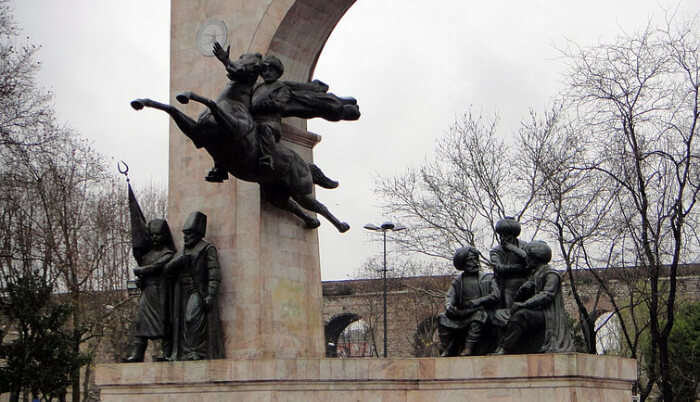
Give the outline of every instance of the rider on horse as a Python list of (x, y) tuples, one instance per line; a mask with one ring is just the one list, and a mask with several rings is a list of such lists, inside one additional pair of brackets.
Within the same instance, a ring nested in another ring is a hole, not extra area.
[[(258, 164), (261, 170), (270, 172), (274, 171), (273, 157), (276, 147), (281, 137), (281, 118), (286, 117), (297, 117), (304, 118), (321, 117), (329, 121), (348, 120), (357, 120), (360, 115), (356, 100), (352, 98), (343, 98), (327, 92), (329, 87), (324, 83), (318, 80), (306, 83), (279, 80), (285, 70), (282, 63), (277, 57), (270, 55), (263, 58), (260, 74), (264, 82), (256, 86), (251, 99), (250, 112), (255, 119), (259, 153)], [(226, 169), (218, 166), (217, 162), (206, 178), (208, 182), (221, 182), (229, 177)], [(214, 54), (226, 67), (230, 63), (228, 50), (224, 50), (216, 43), (214, 47)]]

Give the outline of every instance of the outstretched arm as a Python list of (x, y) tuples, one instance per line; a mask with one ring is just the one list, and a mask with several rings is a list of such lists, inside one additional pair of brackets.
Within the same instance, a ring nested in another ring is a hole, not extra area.
[(173, 258), (165, 265), (164, 270), (164, 275), (171, 277), (177, 275), (180, 270), (183, 267), (189, 264), (190, 260), (190, 255), (179, 254)]
[(134, 272), (137, 276), (158, 273), (162, 270), (165, 265), (173, 256), (174, 252), (164, 252), (158, 259), (151, 264), (144, 265), (137, 268), (134, 268)]
[(227, 68), (231, 63), (229, 58), (230, 54), (230, 45), (224, 50), (222, 46), (218, 42), (214, 42), (213, 47), (213, 53), (215, 57)]

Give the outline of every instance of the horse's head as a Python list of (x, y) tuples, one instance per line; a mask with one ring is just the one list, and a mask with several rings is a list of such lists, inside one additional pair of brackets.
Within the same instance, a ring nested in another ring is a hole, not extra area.
[(252, 83), (256, 81), (263, 67), (262, 60), (262, 55), (259, 53), (245, 53), (240, 56), (238, 60), (229, 63), (227, 67), (227, 71), (229, 79), (239, 82), (248, 82)]

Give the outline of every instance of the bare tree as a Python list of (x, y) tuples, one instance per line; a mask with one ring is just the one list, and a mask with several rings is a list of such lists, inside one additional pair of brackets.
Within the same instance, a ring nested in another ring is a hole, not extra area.
[(457, 248), (467, 245), (476, 245), (481, 248), (493, 246), (493, 229), (497, 220), (506, 215), (513, 215), (522, 220), (527, 218), (526, 212), (530, 206), (533, 197), (531, 173), (523, 170), (532, 167), (513, 163), (515, 159), (511, 147), (497, 137), (497, 116), (489, 119), (467, 112), (462, 118), (457, 120), (446, 135), (440, 139), (435, 151), (435, 159), (428, 161), (418, 169), (410, 168), (401, 176), (379, 179), (375, 190), (384, 200), (384, 208), (398, 220), (412, 230), (402, 232), (396, 240), (404, 249), (430, 257), (450, 259)]
[[(130, 263), (125, 194), (115, 177), (108, 175), (102, 158), (84, 141), (64, 129), (50, 142), (29, 148), (21, 145), (8, 145), (7, 152), (8, 157), (0, 182), (3, 195), (0, 199), (0, 217), (8, 230), (4, 233), (2, 274), (4, 278), (24, 276), (31, 272), (38, 272), (72, 307), (70, 323), (73, 347), (76, 351), (84, 348), (91, 354), (104, 330), (106, 306), (119, 304), (126, 296), (124, 290)], [(80, 395), (79, 372), (75, 371), (72, 377), (73, 400), (78, 402)], [(88, 379), (90, 365), (85, 369)]]
[[(71, 324), (73, 347), (88, 354), (92, 359), (85, 367), (82, 391), (86, 399), (90, 397), (90, 383), (94, 360), (105, 347), (114, 354), (114, 359), (120, 359), (127, 340), (128, 323), (131, 318), (132, 303), (126, 293), (125, 286), (134, 265), (131, 249), (126, 187), (123, 181), (107, 171), (107, 166), (102, 159), (86, 142), (70, 132), (64, 131), (50, 142), (29, 148), (22, 146), (9, 146), (5, 149), (8, 163), (0, 171), (0, 222), (6, 230), (0, 240), (0, 278), (3, 282), (38, 271), (57, 290), (58, 296), (68, 301), (72, 307)], [(153, 215), (160, 216), (165, 213), (165, 191), (152, 185), (147, 188), (144, 205)], [(79, 375), (77, 371), (73, 375), (73, 397), (76, 402), (80, 396)]]
[[(126, 282), (131, 264), (126, 193), (122, 183), (108, 171), (104, 160), (87, 142), (74, 133), (56, 124), (48, 95), (37, 88), (34, 77), (38, 64), (35, 60), (37, 46), (17, 46), (16, 30), (6, 1), (0, 1), (0, 107), (0, 197), (0, 222), (4, 230), (0, 238), (0, 288), (19, 278), (38, 275), (55, 290), (57, 298), (71, 305), (71, 314), (68, 332), (73, 350), (94, 354), (107, 325), (114, 321), (114, 307), (124, 306)], [(71, 378), (74, 402), (80, 400), (80, 376), (77, 368)], [(91, 365), (87, 365), (85, 375), (89, 383)]]
[(649, 394), (653, 385), (658, 384), (665, 401), (673, 400), (668, 344), (668, 339), (674, 320), (678, 266), (697, 257), (697, 239), (694, 224), (697, 220), (696, 200), (700, 189), (697, 139), (699, 114), (700, 66), (700, 38), (695, 21), (678, 24), (669, 19), (663, 27), (657, 28), (650, 24), (640, 33), (619, 36), (613, 43), (586, 48), (577, 47), (567, 53), (571, 64), (568, 99), (576, 108), (576, 122), (581, 135), (591, 139), (584, 150), (585, 160), (576, 166), (604, 182), (619, 189), (615, 195), (613, 220), (619, 232), (608, 240), (611, 262), (619, 266), (636, 266), (643, 274), (639, 289), (644, 307), (647, 311), (651, 346), (646, 371), (649, 381), (641, 390), (643, 398)]
[[(598, 250), (601, 246), (600, 240), (615, 229), (612, 218), (614, 201), (620, 187), (614, 184), (605, 185), (591, 172), (577, 167), (584, 161), (587, 138), (580, 136), (578, 131), (566, 120), (562, 105), (558, 104), (540, 117), (533, 111), (529, 120), (522, 123), (518, 143), (521, 151), (518, 156), (520, 163), (533, 166), (535, 187), (533, 206), (531, 210), (532, 218), (542, 232), (542, 236), (555, 242), (561, 257), (557, 260), (566, 270), (578, 314), (586, 352), (596, 354), (596, 320), (599, 316), (598, 305), (603, 295), (616, 307), (618, 295), (608, 289), (608, 276), (598, 274), (601, 263), (600, 259), (591, 260), (590, 255), (599, 255)], [(586, 299), (590, 298), (578, 286), (580, 269), (587, 269), (586, 275), (593, 278), (597, 284), (592, 306), (587, 306)]]
[(28, 43), (21, 43), (17, 36), (18, 32), (7, 0), (0, 0), (0, 145), (17, 144), (28, 146), (44, 143), (50, 140), (55, 131), (45, 129), (53, 125), (53, 111), (50, 104), (50, 95), (40, 90), (37, 86), (34, 78), (39, 65), (35, 56), (39, 48), (35, 45)]
[(137, 194), (138, 201), (145, 216), (149, 219), (154, 219), (158, 218), (163, 219), (167, 219), (167, 204), (168, 200), (167, 193), (167, 187), (158, 182), (150, 181), (145, 185), (138, 187), (134, 186), (134, 190)]

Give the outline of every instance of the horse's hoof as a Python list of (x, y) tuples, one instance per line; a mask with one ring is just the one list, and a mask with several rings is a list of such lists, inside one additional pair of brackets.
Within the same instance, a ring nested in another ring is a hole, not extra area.
[(185, 93), (181, 93), (181, 94), (176, 95), (176, 99), (179, 103), (184, 104), (188, 104), (190, 100), (189, 94)]
[(340, 233), (343, 233), (349, 230), (350, 229), (350, 225), (349, 224), (345, 222), (341, 222), (338, 226), (338, 229)]
[(139, 110), (143, 109), (145, 105), (143, 100), (139, 99), (138, 99), (131, 102), (130, 103), (131, 107), (135, 110)]
[(314, 229), (319, 227), (320, 226), (320, 222), (318, 219), (312, 218), (306, 222), (306, 227), (309, 229)]
[(360, 118), (361, 114), (357, 105), (344, 105), (343, 108), (343, 115), (342, 119), (348, 121), (352, 121), (357, 120)]

